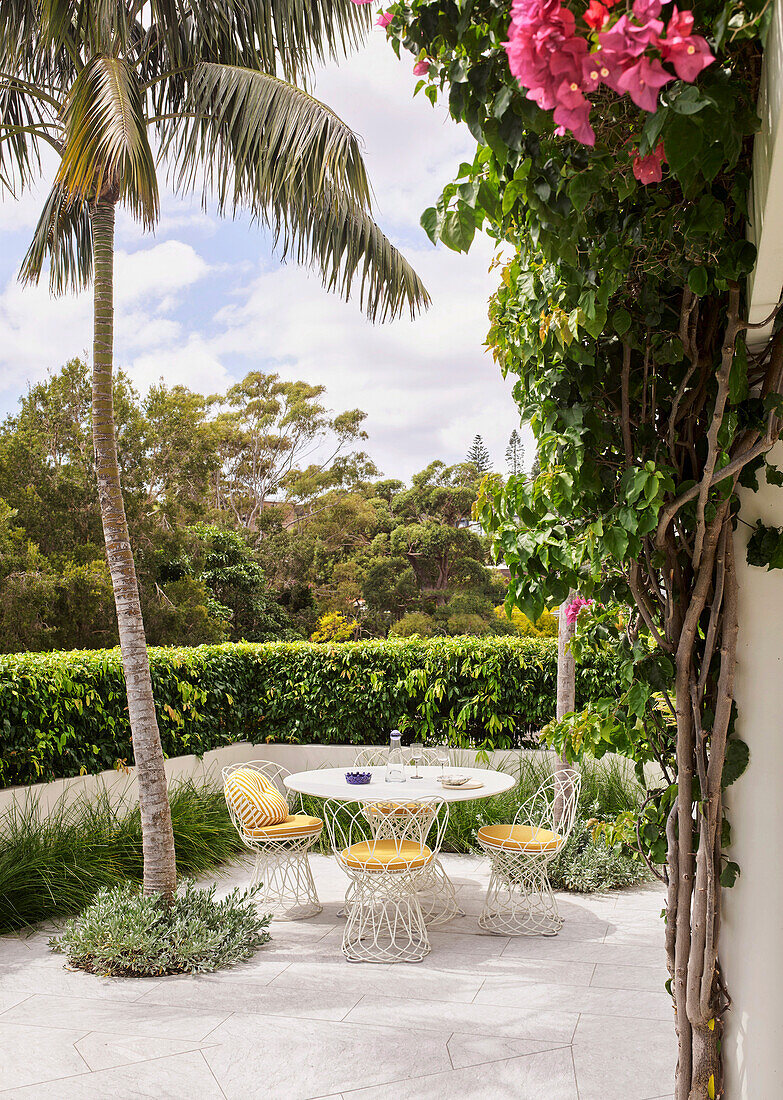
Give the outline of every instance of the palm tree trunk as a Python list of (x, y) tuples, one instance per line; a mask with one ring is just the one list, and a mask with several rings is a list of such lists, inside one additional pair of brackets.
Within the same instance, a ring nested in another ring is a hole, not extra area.
[(172, 895), (176, 888), (175, 851), (163, 756), (151, 684), (150, 669), (135, 568), (121, 490), (114, 421), (112, 372), (113, 364), (113, 293), (114, 201), (99, 198), (92, 206), (92, 229), (94, 260), (94, 325), (92, 419), (99, 501), (108, 563), (113, 586), (127, 696), (129, 719), (138, 778), (144, 865), (144, 892)]

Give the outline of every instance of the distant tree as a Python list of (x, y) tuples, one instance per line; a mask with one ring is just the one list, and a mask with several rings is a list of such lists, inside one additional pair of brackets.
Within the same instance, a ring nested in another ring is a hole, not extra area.
[(466, 456), (467, 462), (474, 466), (480, 476), (490, 471), (491, 465), (490, 454), (480, 434), (476, 434)]
[(514, 476), (518, 476), (523, 472), (524, 448), (518, 432), (515, 428), (511, 433), (505, 455), (508, 467), (509, 473)]
[(531, 478), (535, 479), (540, 475), (541, 471), (540, 457), (538, 451), (537, 451), (534, 457), (533, 462), (531, 468)]
[(220, 462), (214, 480), (214, 504), (219, 511), (230, 514), (238, 525), (252, 531), (258, 530), (261, 514), (272, 498), (282, 494), (287, 500), (309, 500), (331, 488), (353, 484), (377, 473), (364, 452), (344, 454), (346, 446), (367, 437), (362, 427), (366, 414), (356, 408), (333, 417), (322, 403), (325, 387), (306, 383), (281, 381), (278, 375), (253, 371), (223, 394), (211, 397), (211, 405), (218, 410), (213, 422)]

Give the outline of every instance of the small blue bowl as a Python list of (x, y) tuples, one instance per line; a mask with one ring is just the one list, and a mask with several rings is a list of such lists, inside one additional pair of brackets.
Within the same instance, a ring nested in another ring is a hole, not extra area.
[(369, 784), (373, 774), (369, 771), (349, 771), (345, 773), (346, 782), (352, 785), (362, 785)]

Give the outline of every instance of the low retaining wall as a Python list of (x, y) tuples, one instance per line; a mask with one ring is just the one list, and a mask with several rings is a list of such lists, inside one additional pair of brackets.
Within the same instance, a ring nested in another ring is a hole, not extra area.
[[(166, 773), (170, 784), (182, 779), (191, 779), (198, 783), (220, 783), (222, 768), (233, 763), (261, 759), (275, 761), (293, 773), (323, 767), (349, 767), (364, 746), (262, 744), (238, 743), (207, 752), (202, 758), (191, 755), (172, 758), (165, 762)], [(105, 771), (98, 774), (61, 779), (46, 783), (0, 790), (0, 816), (14, 806), (22, 807), (31, 799), (37, 801), (42, 812), (47, 815), (58, 805), (70, 805), (82, 797), (93, 799), (105, 791), (113, 806), (136, 803), (138, 795), (135, 766), (125, 771)], [(507, 750), (488, 753), (489, 766), (506, 770), (514, 767), (522, 754), (529, 755), (532, 750)], [(475, 766), (477, 753), (472, 750), (456, 750), (455, 763), (463, 767)], [(478, 766), (486, 766), (483, 754)], [(554, 755), (542, 750), (537, 755)]]

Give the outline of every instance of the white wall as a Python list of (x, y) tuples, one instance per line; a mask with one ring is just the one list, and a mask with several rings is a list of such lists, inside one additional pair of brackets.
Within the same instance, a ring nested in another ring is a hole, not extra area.
[[(170, 782), (189, 777), (199, 782), (212, 781), (219, 784), (221, 769), (230, 763), (258, 759), (271, 760), (282, 765), (292, 772), (314, 769), (320, 767), (346, 767), (352, 764), (361, 746), (259, 744), (239, 743), (207, 752), (201, 760), (193, 755), (173, 758), (165, 762), (166, 772)], [(21, 807), (30, 799), (37, 801), (42, 812), (48, 814), (59, 803), (70, 805), (81, 797), (94, 798), (97, 793), (106, 791), (113, 805), (136, 803), (138, 795), (134, 767), (125, 772), (108, 771), (95, 775), (56, 780), (49, 783), (0, 790), (0, 815), (14, 805)], [(522, 753), (530, 750), (494, 751), (489, 754), (490, 767), (513, 767)], [(476, 763), (476, 752), (459, 750), (452, 755), (456, 765), (470, 766)]]
[[(726, 791), (727, 812), (732, 826), (733, 844), (729, 854), (742, 870), (735, 887), (725, 891), (721, 957), (733, 1005), (726, 1017), (725, 1056), (728, 1100), (762, 1100), (783, 1096), (783, 886), (780, 855), (783, 838), (783, 570), (768, 571), (746, 564), (746, 545), (752, 529), (740, 523), (735, 539), (739, 584), (740, 633), (735, 697), (738, 709), (738, 733), (750, 746), (750, 764), (745, 774)], [(758, 493), (744, 493), (741, 518), (753, 525), (759, 517), (770, 526), (783, 526), (783, 490), (762, 484)], [(771, 456), (778, 466), (783, 465), (783, 445), (778, 445)]]

